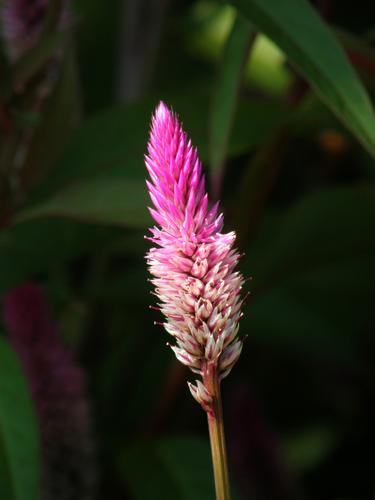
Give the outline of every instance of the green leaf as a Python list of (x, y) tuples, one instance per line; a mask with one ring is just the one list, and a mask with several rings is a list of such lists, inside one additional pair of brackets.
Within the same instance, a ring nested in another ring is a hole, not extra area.
[(212, 171), (215, 177), (221, 177), (223, 166), (225, 160), (237, 102), (238, 92), (241, 81), (244, 65), (248, 52), (251, 40), (254, 36), (254, 31), (250, 24), (241, 15), (237, 16), (223, 52), (219, 75), (212, 101), (210, 117), (210, 161)]
[(214, 500), (214, 487), (209, 445), (208, 441), (194, 436), (167, 438), (154, 442), (136, 445), (128, 449), (124, 456), (121, 464), (125, 480), (135, 500), (152, 500), (159, 498), (165, 500)]
[(0, 337), (0, 485), (1, 497), (7, 500), (40, 500), (40, 462), (37, 426), (32, 404), (25, 379), (18, 361), (15, 355), (4, 340)]
[(329, 29), (306, 0), (286, 0), (282, 2), (278, 0), (231, 0), (232, 4), (237, 7), (242, 14), (261, 31), (262, 31), (279, 46), (307, 79), (317, 93), (351, 131), (371, 154), (375, 156), (375, 118), (370, 100), (355, 71), (348, 61), (343, 50)]
[(41, 217), (65, 217), (74, 219), (79, 221), (129, 227), (146, 227), (151, 220), (147, 210), (148, 201), (144, 182), (133, 179), (129, 179), (114, 176), (109, 178), (99, 177), (68, 187), (47, 200), (18, 213), (14, 220), (15, 223)]

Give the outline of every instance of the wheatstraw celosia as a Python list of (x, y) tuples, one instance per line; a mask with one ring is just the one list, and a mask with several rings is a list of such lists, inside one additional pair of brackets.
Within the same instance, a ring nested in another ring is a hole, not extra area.
[(224, 234), (220, 232), (223, 225), (223, 215), (218, 213), (218, 203), (209, 209), (208, 195), (205, 191), (205, 181), (197, 151), (192, 145), (175, 115), (162, 101), (157, 108), (152, 120), (148, 151), (145, 161), (151, 180), (147, 185), (154, 208), (150, 208), (150, 213), (159, 226), (150, 229), (152, 235), (149, 239), (157, 245), (146, 255), (156, 294), (160, 301), (159, 307), (166, 319), (164, 326), (166, 330), (175, 340), (175, 345), (171, 346), (178, 360), (202, 377), (202, 381), (197, 380), (196, 385), (188, 383), (192, 395), (208, 412), (211, 408), (213, 396), (208, 377), (212, 370), (221, 380), (229, 373), (241, 353), (242, 341), (237, 338), (242, 301), (240, 293), (244, 281), (242, 275), (234, 270), (240, 256), (233, 247), (235, 236), (234, 232)]

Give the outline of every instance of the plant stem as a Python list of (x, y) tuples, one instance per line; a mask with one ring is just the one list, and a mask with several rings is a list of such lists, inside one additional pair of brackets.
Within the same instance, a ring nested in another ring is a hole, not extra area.
[(209, 373), (211, 392), (214, 396), (212, 408), (207, 414), (211, 449), (215, 485), (216, 495), (216, 500), (230, 500), (230, 492), (227, 459), (225, 439), (223, 415), (221, 398), (220, 383), (216, 369), (208, 369)]

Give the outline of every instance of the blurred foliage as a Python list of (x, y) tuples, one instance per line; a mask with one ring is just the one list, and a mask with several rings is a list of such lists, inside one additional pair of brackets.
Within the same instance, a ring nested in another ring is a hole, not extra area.
[[(96, 435), (99, 487), (98, 498), (147, 500), (153, 498), (194, 500), (214, 498), (205, 416), (187, 392), (186, 381), (191, 375), (175, 363), (164, 330), (152, 323), (161, 319), (152, 309), (144, 257), (149, 245), (143, 237), (152, 222), (148, 213), (143, 160), (152, 110), (161, 98), (174, 107), (204, 162), (212, 198), (220, 198), (226, 215), (226, 228), (238, 231), (238, 247), (246, 253), (240, 264), (250, 293), (240, 331), (248, 336), (240, 362), (223, 386), (232, 482), (239, 500), (370, 499), (375, 491), (373, 470), (375, 374), (375, 231), (375, 120), (371, 102), (375, 95), (374, 17), (357, 5), (333, 0), (232, 0), (229, 4), (208, 0), (169, 2), (126, 0), (107, 3), (96, 0), (76, 0), (71, 23), (61, 32), (48, 34), (12, 68), (4, 46), (0, 60), (0, 196), (1, 200), (0, 287), (2, 297), (12, 288), (28, 280), (44, 286), (59, 324), (61, 340), (74, 349), (89, 378)], [(23, 375), (3, 333), (0, 339), (0, 490), (5, 500), (38, 499), (37, 431)], [(56, 78), (48, 95), (38, 101), (41, 73), (58, 46), (61, 56)], [(132, 98), (126, 81), (140, 82), (137, 97)]]

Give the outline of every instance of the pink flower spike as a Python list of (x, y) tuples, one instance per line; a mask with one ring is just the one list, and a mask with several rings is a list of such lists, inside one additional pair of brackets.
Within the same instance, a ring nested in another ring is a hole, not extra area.
[(234, 269), (240, 257), (234, 247), (235, 233), (222, 234), (223, 215), (218, 212), (218, 204), (209, 207), (202, 167), (195, 149), (183, 129), (176, 115), (161, 101), (152, 117), (150, 137), (145, 161), (150, 177), (147, 185), (154, 208), (148, 209), (159, 227), (150, 229), (152, 235), (150, 239), (156, 246), (149, 251), (146, 256), (161, 311), (166, 316), (165, 327), (177, 344), (171, 346), (178, 360), (202, 376), (202, 382), (198, 381), (196, 385), (189, 383), (190, 392), (206, 411), (210, 411), (210, 406), (215, 396), (211, 391), (208, 374), (216, 373), (220, 379), (227, 375), (237, 360), (241, 351), (242, 343), (237, 336), (242, 300), (240, 292), (245, 279)]

